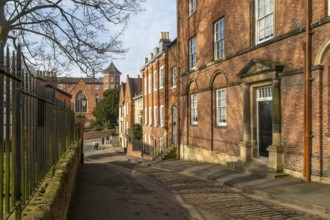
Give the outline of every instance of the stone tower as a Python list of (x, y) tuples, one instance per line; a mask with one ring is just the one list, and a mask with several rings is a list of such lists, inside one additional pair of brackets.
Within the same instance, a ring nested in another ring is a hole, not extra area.
[(104, 87), (103, 85), (104, 90), (109, 89), (113, 89), (119, 87), (120, 83), (120, 77), (121, 73), (115, 66), (112, 61), (111, 61), (110, 65), (103, 71), (103, 75), (104, 81), (103, 80), (104, 85)]

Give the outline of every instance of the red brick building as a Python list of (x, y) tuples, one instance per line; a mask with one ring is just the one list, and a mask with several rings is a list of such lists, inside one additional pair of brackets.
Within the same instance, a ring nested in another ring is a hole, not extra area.
[(112, 61), (111, 61), (110, 65), (103, 71), (103, 86), (104, 90), (109, 89), (111, 89), (118, 88), (120, 84), (120, 77), (121, 73), (115, 66)]
[(94, 119), (92, 112), (96, 105), (103, 97), (103, 81), (96, 78), (85, 78), (63, 77), (59, 77), (57, 80), (57, 87), (69, 93), (72, 97), (71, 101), (71, 105), (73, 109), (77, 114), (80, 113), (84, 114), (87, 120)]
[(72, 109), (78, 114), (82, 113), (85, 117), (85, 123), (94, 118), (92, 112), (96, 105), (103, 97), (103, 92), (107, 89), (111, 89), (119, 87), (119, 81), (121, 73), (114, 65), (112, 61), (109, 66), (103, 72), (103, 77), (97, 78), (93, 77), (89, 78), (77, 77), (57, 77), (57, 87), (62, 90), (68, 93), (72, 96), (71, 103)]
[[(142, 78), (138, 77), (139, 78), (130, 78), (127, 74), (126, 83), (122, 83), (120, 90), (119, 109), (119, 135), (120, 143), (123, 148), (127, 148), (127, 152), (132, 155), (132, 145), (129, 145), (130, 141), (130, 136), (129, 138), (131, 126), (135, 123), (141, 123), (143, 120), (139, 121), (137, 116), (141, 114), (138, 110), (141, 109), (142, 111), (142, 106), (138, 105), (138, 99), (142, 99), (141, 93), (142, 91)], [(142, 105), (142, 100), (141, 103)]]
[[(186, 160), (194, 160), (219, 163), (238, 161), (257, 161), (264, 164), (275, 173), (285, 173), (314, 180), (330, 179), (330, 113), (329, 109), (330, 91), (329, 82), (330, 14), (328, 0), (313, 0), (309, 8), (311, 17), (309, 22), (306, 10), (308, 1), (264, 0), (223, 1), (215, 0), (187, 0), (177, 2), (178, 27), (177, 48), (177, 59), (179, 108), (179, 132), (180, 158)], [(160, 102), (154, 98), (159, 92), (151, 91), (146, 97), (145, 104), (147, 109)], [(155, 64), (144, 68), (144, 78), (151, 77), (154, 70), (158, 70), (159, 65)], [(146, 120), (145, 133), (149, 132), (154, 122)], [(304, 83), (304, 78), (310, 68), (310, 78), (307, 74), (308, 83)], [(304, 108), (310, 101), (310, 107), (304, 114)], [(304, 128), (304, 119), (308, 127)], [(308, 93), (305, 100), (304, 91)]]
[(177, 143), (177, 120), (176, 115), (177, 109), (176, 72), (177, 74), (176, 65), (176, 41), (171, 42), (169, 38), (169, 32), (162, 32), (158, 47), (155, 48), (148, 58), (145, 58), (145, 62), (141, 70), (143, 81), (143, 100), (144, 114), (143, 139), (146, 151), (155, 156), (166, 150), (169, 146), (169, 144)]

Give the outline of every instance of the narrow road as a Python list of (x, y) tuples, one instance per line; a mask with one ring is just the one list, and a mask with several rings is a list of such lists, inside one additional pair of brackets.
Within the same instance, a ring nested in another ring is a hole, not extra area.
[(319, 216), (291, 207), (255, 198), (213, 181), (201, 179), (165, 169), (161, 169), (130, 162), (128, 157), (123, 154), (120, 148), (101, 145), (99, 150), (93, 150), (91, 145), (85, 144), (85, 164), (81, 165), (77, 177), (75, 189), (70, 208), (68, 219), (89, 220), (94, 219), (118, 219), (151, 220), (158, 219), (234, 219), (323, 219)]
[(68, 217), (68, 219), (90, 220), (95, 219), (99, 220), (104, 219), (173, 219), (191, 219), (192, 214), (198, 216), (193, 207), (190, 207), (178, 199), (176, 195), (171, 193), (163, 186), (151, 178), (145, 175), (136, 173), (133, 168), (135, 166), (129, 162), (127, 157), (122, 153), (121, 149), (108, 146), (100, 146), (99, 150), (93, 150), (91, 145), (84, 145), (85, 151), (85, 164), (81, 165), (79, 169), (76, 181), (75, 191), (73, 195)]

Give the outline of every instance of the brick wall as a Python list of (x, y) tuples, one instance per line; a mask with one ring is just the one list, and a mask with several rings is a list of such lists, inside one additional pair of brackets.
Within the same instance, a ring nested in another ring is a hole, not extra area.
[(110, 135), (114, 136), (115, 134), (115, 129), (110, 129), (108, 130), (102, 131), (88, 132), (84, 132), (84, 140), (102, 139), (100, 138), (104, 137), (104, 139), (107, 135), (110, 136)]
[[(256, 137), (257, 124), (256, 120), (255, 93), (257, 86), (272, 85), (272, 80), (276, 78), (280, 80), (281, 128), (282, 145), (284, 149), (284, 165), (285, 169), (302, 173), (304, 161), (303, 124), (304, 109), (303, 80), (304, 54), (301, 43), (305, 41), (305, 34), (303, 30), (305, 23), (305, 1), (279, 0), (275, 2), (275, 25), (274, 38), (261, 44), (256, 44), (253, 30), (255, 22), (250, 15), (250, 0), (236, 2), (230, 1), (202, 0), (198, 2), (196, 13), (188, 16), (188, 1), (178, 1), (178, 61), (179, 87), (181, 147), (187, 151), (187, 148), (208, 150), (214, 153), (224, 153), (231, 156), (240, 156), (239, 142), (243, 140), (243, 112), (247, 110), (243, 109), (243, 83), (245, 79), (237, 76), (253, 58), (260, 58), (285, 65), (283, 71), (274, 77), (265, 78), (265, 71), (254, 78), (260, 81), (249, 82), (250, 101), (251, 137), (251, 143), (256, 147), (257, 142)], [(330, 178), (330, 159), (329, 138), (325, 134), (329, 129), (329, 80), (328, 75), (329, 55), (327, 55), (324, 62), (324, 70), (317, 69), (312, 72), (312, 155), (312, 175)], [(214, 23), (221, 18), (225, 18), (225, 58), (221, 60), (214, 60), (213, 50)], [(227, 94), (227, 127), (215, 127), (216, 113), (215, 109), (216, 101), (214, 91), (219, 88), (226, 88)], [(314, 64), (317, 54), (330, 35), (330, 23), (327, 22), (320, 26), (312, 27), (312, 64)], [(188, 68), (189, 40), (196, 35), (196, 44), (197, 68), (191, 72)], [(313, 4), (313, 23), (325, 18), (326, 8), (325, 0), (315, 0)], [(198, 124), (193, 126), (190, 122), (190, 95), (195, 93), (198, 95)], [(199, 151), (192, 149), (191, 153)]]

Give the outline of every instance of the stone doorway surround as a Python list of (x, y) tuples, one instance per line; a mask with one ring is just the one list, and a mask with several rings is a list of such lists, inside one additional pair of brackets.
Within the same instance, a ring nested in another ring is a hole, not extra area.
[(272, 88), (273, 103), (272, 122), (272, 143), (268, 148), (269, 155), (267, 164), (267, 168), (275, 173), (279, 173), (283, 172), (283, 147), (281, 143), (281, 116), (280, 93), (280, 79), (279, 74), (284, 70), (284, 65), (274, 62), (262, 59), (254, 58), (239, 72), (238, 76), (242, 79), (243, 93), (243, 123), (244, 125), (242, 141), (240, 143), (240, 159), (245, 162), (254, 158), (258, 157), (257, 149), (257, 133), (256, 110), (256, 89), (265, 86), (271, 86)]

